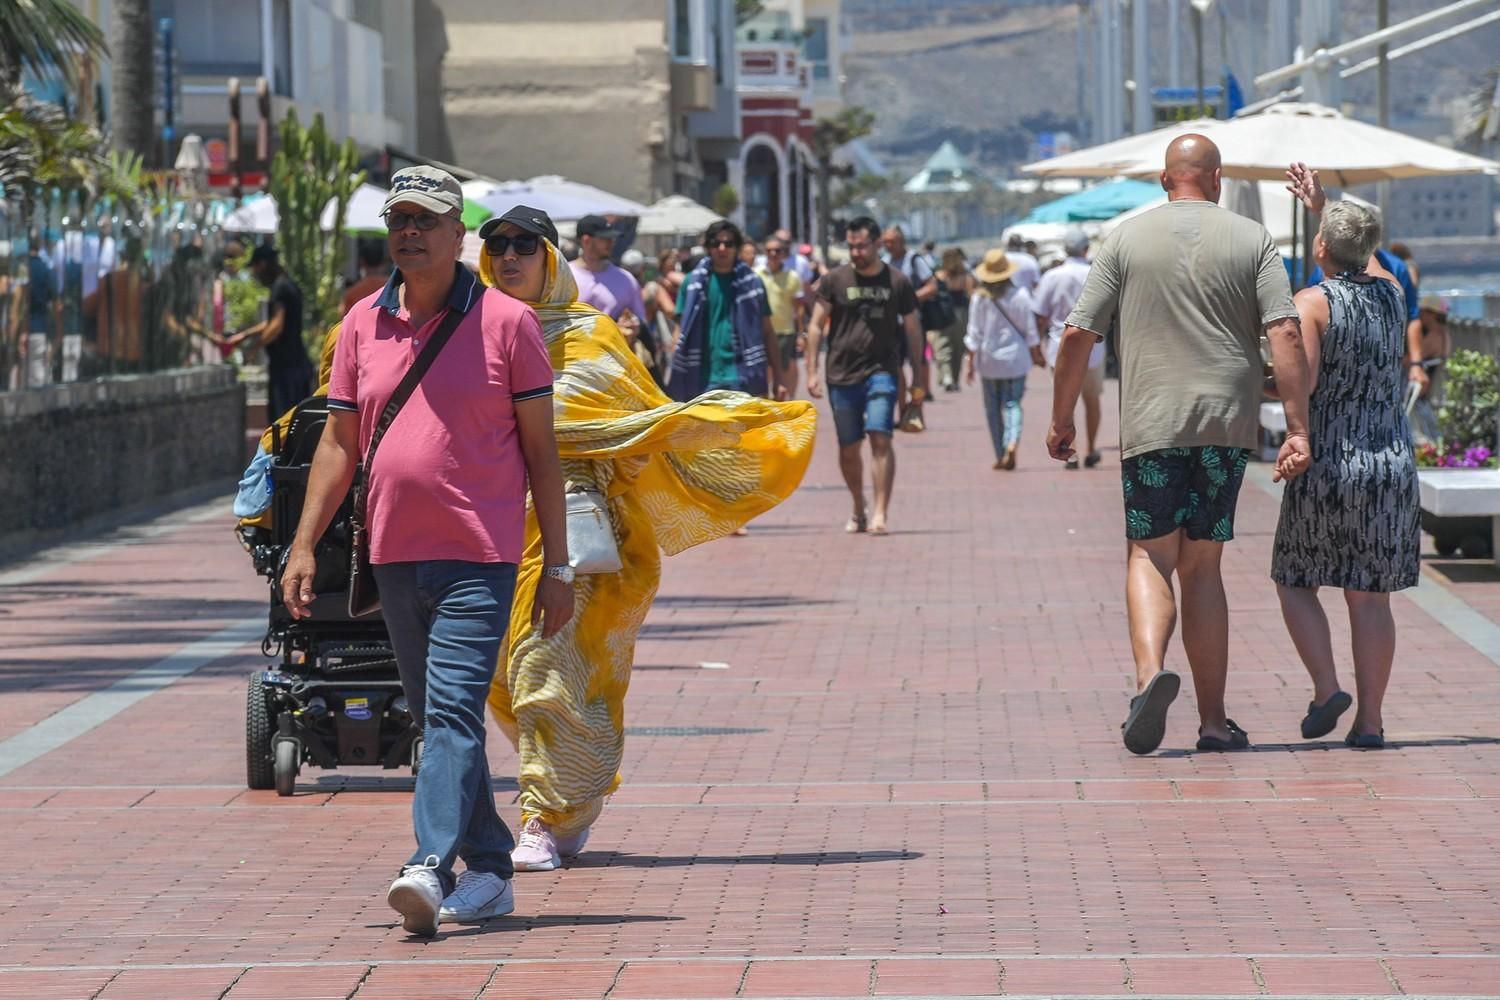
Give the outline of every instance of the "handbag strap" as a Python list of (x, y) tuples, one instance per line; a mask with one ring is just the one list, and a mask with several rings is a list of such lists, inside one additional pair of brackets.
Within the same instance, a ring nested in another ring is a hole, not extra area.
[(431, 338), (391, 395), (376, 424), (362, 464), (359, 487), (356, 493), (356, 513), (362, 518), (364, 510), (369, 475), (378, 446), (389, 428), (435, 360), (437, 356), (467, 314), (451, 305)]

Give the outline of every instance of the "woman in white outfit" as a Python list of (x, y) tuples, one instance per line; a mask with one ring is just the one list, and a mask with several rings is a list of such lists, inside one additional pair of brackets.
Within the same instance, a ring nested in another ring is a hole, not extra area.
[(1028, 292), (1012, 283), (1019, 267), (1001, 248), (988, 251), (974, 273), (979, 284), (970, 302), (967, 331), (964, 342), (967, 349), (966, 380), (972, 384), (977, 376), (982, 380), (984, 402), (995, 453), (995, 469), (1014, 470), (1022, 427), (1022, 402), (1028, 369), (1045, 364), (1033, 317), (1035, 310)]

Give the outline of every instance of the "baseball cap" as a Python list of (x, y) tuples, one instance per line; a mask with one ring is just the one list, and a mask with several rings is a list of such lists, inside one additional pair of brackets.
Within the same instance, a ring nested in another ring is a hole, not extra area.
[(578, 220), (576, 227), (576, 232), (579, 237), (586, 236), (593, 236), (611, 239), (619, 238), (623, 233), (601, 215), (587, 215)]
[(430, 166), (421, 165), (404, 168), (392, 175), (390, 188), (382, 209), (382, 215), (398, 203), (414, 204), (438, 214), (461, 213), (463, 209), (463, 192), (457, 179), (447, 172)]
[(1419, 301), (1419, 308), (1437, 313), (1441, 315), (1447, 315), (1449, 312), (1449, 305), (1446, 299), (1442, 297), (1434, 295), (1427, 295), (1421, 297)]
[(1064, 232), (1063, 243), (1064, 252), (1072, 256), (1082, 256), (1086, 254), (1089, 248), (1090, 242), (1089, 238), (1081, 227), (1070, 227)]
[(555, 246), (559, 245), (559, 235), (555, 226), (547, 213), (529, 206), (517, 205), (502, 215), (485, 221), (481, 226), (478, 234), (481, 239), (487, 239), (503, 224), (508, 222), (525, 232), (544, 237)]
[(279, 256), (277, 251), (272, 245), (262, 244), (256, 246), (252, 252), (249, 263), (253, 265), (263, 263), (279, 264)]

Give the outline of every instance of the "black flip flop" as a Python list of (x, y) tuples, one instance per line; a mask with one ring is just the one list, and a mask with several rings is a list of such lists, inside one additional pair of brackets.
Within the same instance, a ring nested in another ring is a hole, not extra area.
[(1379, 734), (1363, 733), (1356, 733), (1352, 728), (1344, 740), (1346, 746), (1356, 749), (1365, 750), (1381, 750), (1385, 749), (1383, 730)]
[(1180, 689), (1180, 677), (1171, 671), (1161, 670), (1149, 681), (1145, 689), (1131, 700), (1129, 713), (1121, 728), (1125, 747), (1134, 754), (1143, 755), (1151, 753), (1159, 747), (1164, 737), (1167, 711)]
[(1301, 722), (1301, 734), (1304, 739), (1317, 739), (1330, 733), (1335, 729), (1339, 718), (1353, 703), (1352, 697), (1346, 692), (1338, 691), (1321, 705), (1310, 703), (1306, 715)]
[(1231, 719), (1225, 721), (1231, 735), (1229, 740), (1225, 740), (1217, 737), (1200, 735), (1196, 745), (1196, 749), (1201, 751), (1222, 752), (1246, 749), (1250, 746), (1249, 735)]

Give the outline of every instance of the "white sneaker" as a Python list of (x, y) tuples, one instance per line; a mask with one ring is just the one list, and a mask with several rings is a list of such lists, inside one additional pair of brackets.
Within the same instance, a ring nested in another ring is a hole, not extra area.
[(442, 920), (464, 923), (475, 923), (512, 913), (514, 909), (513, 883), (493, 873), (466, 871), (459, 875), (455, 891), (442, 901), (440, 915)]
[(559, 837), (554, 839), (559, 855), (564, 858), (573, 858), (581, 854), (588, 840), (590, 829), (586, 826), (582, 831), (570, 837)]
[(403, 915), (403, 928), (410, 933), (431, 937), (437, 934), (443, 897), (441, 882), (437, 873), (439, 858), (432, 854), (423, 865), (406, 865), (388, 890), (387, 904)]
[(559, 868), (561, 861), (556, 841), (548, 827), (536, 818), (531, 818), (522, 828), (517, 846), (512, 853), (513, 864), (516, 871), (550, 871)]

